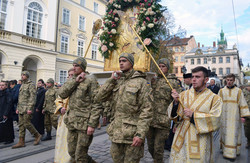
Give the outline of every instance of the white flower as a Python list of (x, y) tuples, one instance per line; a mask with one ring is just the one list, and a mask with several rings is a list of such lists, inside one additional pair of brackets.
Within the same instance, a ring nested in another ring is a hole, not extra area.
[(132, 2), (132, 0), (128, 0), (128, 2)]
[[(145, 14), (145, 15), (149, 15), (149, 14), (148, 10)], [(143, 12), (142, 11), (142, 13), (143, 13)]]
[(113, 47), (114, 44), (111, 42), (109, 44), (110, 47)]
[(156, 12), (152, 11), (148, 14), (153, 15), (155, 15), (155, 13)]
[(127, 2), (127, 0), (124, 0), (124, 2)]
[(116, 22), (120, 20), (118, 19), (120, 18), (116, 17), (114, 19)]
[(154, 26), (154, 24), (153, 23), (149, 23), (147, 26), (150, 28), (153, 28)]
[(111, 32), (112, 34), (116, 34), (116, 29), (112, 29)]
[(141, 29), (143, 32), (146, 28), (146, 26), (142, 26)]
[(105, 26), (104, 31), (107, 31), (109, 29), (106, 27)]
[(135, 1), (139, 3), (140, 1), (141, 0), (137, 0)]

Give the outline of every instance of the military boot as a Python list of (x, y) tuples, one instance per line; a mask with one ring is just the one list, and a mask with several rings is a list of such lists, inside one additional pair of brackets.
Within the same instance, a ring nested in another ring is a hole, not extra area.
[(38, 145), (40, 141), (41, 137), (42, 139), (42, 134), (41, 136), (38, 132), (33, 136), (35, 136), (35, 140), (33, 144), (34, 145)]
[(47, 132), (47, 133), (46, 137), (42, 138), (42, 142), (43, 141), (51, 140), (52, 139), (51, 134), (51, 132)]
[(19, 141), (16, 145), (12, 146), (12, 149), (18, 148), (25, 147), (25, 142), (23, 137), (19, 137)]

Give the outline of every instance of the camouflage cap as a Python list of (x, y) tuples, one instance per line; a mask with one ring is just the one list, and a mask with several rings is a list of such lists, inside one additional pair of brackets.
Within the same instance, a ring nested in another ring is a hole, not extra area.
[(164, 64), (168, 69), (169, 71), (170, 67), (170, 63), (168, 59), (166, 58), (161, 58), (158, 62), (158, 64)]
[(134, 65), (134, 58), (133, 54), (129, 53), (122, 53), (119, 58), (119, 59), (122, 58), (126, 58), (132, 65), (133, 67)]
[(47, 83), (49, 83), (54, 84), (54, 80), (51, 78), (50, 77), (47, 81)]
[(30, 75), (30, 73), (28, 71), (22, 71), (21, 75), (25, 75), (28, 79)]
[(87, 66), (87, 62), (86, 61), (83, 57), (79, 57), (73, 61), (73, 64), (76, 64), (80, 66), (83, 71), (85, 71)]

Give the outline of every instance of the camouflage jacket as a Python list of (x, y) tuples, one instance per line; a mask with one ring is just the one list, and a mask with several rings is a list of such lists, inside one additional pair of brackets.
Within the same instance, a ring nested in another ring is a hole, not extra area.
[(99, 101), (105, 101), (111, 97), (111, 111), (114, 115), (110, 124), (107, 129), (111, 141), (117, 143), (125, 143), (129, 144), (133, 142), (133, 138), (136, 136), (144, 140), (149, 128), (149, 125), (152, 119), (152, 102), (153, 98), (151, 93), (151, 89), (147, 82), (143, 73), (132, 70), (131, 72), (127, 72), (124, 76), (117, 80), (111, 78), (107, 80), (105, 84), (101, 87), (96, 97)]
[[(151, 126), (156, 128), (165, 129), (169, 129), (170, 127), (170, 120), (167, 113), (167, 109), (169, 105), (173, 100), (172, 96), (171, 95), (171, 89), (162, 75), (159, 75), (155, 81), (156, 82), (152, 82), (151, 87), (152, 85), (154, 101), (153, 102), (153, 119), (150, 125)], [(168, 76), (166, 75), (167, 78), (173, 88), (177, 90), (177, 92), (181, 93), (181, 89), (179, 86), (177, 80), (177, 78), (169, 75)]]
[(36, 90), (35, 86), (33, 82), (29, 80), (25, 81), (23, 81), (23, 83), (20, 88), (19, 93), (17, 109), (19, 112), (19, 114), (25, 114), (29, 110), (33, 112), (34, 107), (36, 102)]
[(102, 107), (100, 103), (94, 100), (95, 95), (99, 87), (98, 83), (97, 83), (96, 79), (88, 77), (82, 82), (81, 83), (77, 82), (76, 81), (76, 77), (75, 75), (72, 79), (68, 79), (60, 89), (59, 87), (58, 94), (59, 96), (64, 99), (69, 97), (68, 109), (65, 115), (64, 121), (66, 125), (69, 130), (79, 130), (86, 131), (88, 126), (90, 126), (94, 128), (98, 126), (100, 114), (102, 110)]
[(55, 112), (56, 106), (55, 101), (57, 97), (57, 90), (54, 88), (48, 88), (48, 89), (45, 94), (45, 98), (43, 108), (45, 112), (53, 114)]

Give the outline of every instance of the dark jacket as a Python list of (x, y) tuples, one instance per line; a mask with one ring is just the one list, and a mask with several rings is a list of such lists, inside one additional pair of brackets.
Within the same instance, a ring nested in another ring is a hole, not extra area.
[(12, 107), (12, 100), (11, 95), (9, 91), (10, 90), (5, 89), (7, 90), (0, 90), (0, 122), (3, 118), (3, 116), (11, 117), (12, 115), (11, 109)]
[(218, 93), (220, 89), (217, 85), (213, 85), (215, 86), (213, 88), (209, 85), (207, 88), (211, 90), (213, 93), (218, 94)]
[(45, 90), (42, 86), (41, 88), (38, 88), (37, 91), (37, 95), (36, 100), (35, 109), (39, 109), (37, 110), (42, 111), (45, 97), (46, 89)]
[(4, 142), (13, 141), (14, 137), (13, 121), (12, 118), (12, 110), (11, 110), (13, 105), (12, 104), (12, 97), (10, 92), (7, 88), (6, 90), (0, 90), (0, 120), (1, 122), (3, 120), (3, 116), (7, 116), (7, 121), (3, 122), (5, 123), (0, 123), (0, 142)]
[[(41, 88), (37, 88), (36, 101), (35, 106), (33, 112), (33, 116), (32, 121), (31, 121), (34, 126), (36, 129), (40, 134), (44, 134), (44, 114), (42, 114), (42, 111), (45, 97), (46, 89), (45, 90), (42, 86)], [(40, 110), (37, 113), (36, 109)]]

